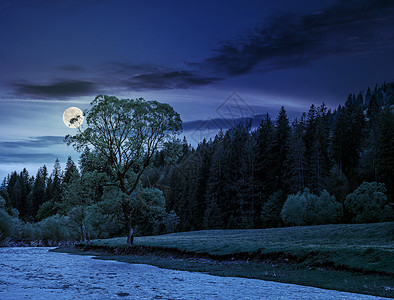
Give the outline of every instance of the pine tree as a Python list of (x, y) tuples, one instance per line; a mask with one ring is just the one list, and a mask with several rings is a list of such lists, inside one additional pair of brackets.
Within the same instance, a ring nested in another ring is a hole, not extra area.
[(212, 157), (210, 167), (207, 185), (206, 200), (206, 209), (204, 215), (204, 228), (224, 228), (225, 224), (224, 208), (225, 202), (225, 196), (224, 192), (225, 184), (225, 179), (223, 165), (226, 161), (225, 154), (225, 149), (224, 145), (228, 139), (228, 134), (224, 135), (221, 130), (216, 136), (213, 143)]
[(287, 158), (289, 153), (289, 149), (290, 127), (289, 122), (285, 108), (282, 106), (279, 113), (276, 123), (272, 151), (274, 159), (274, 177), (275, 181), (274, 186), (274, 190), (282, 189), (286, 194), (288, 190), (285, 179), (288, 173), (288, 168), (286, 164)]
[(386, 105), (380, 115), (380, 124), (378, 134), (378, 164), (379, 180), (384, 182), (388, 192), (388, 198), (389, 202), (394, 202), (394, 129), (394, 114), (390, 106), (391, 105)]
[(70, 181), (74, 176), (78, 176), (79, 178), (79, 172), (74, 162), (71, 157), (72, 156), (69, 156), (66, 163), (66, 167), (64, 172), (62, 184), (68, 184)]
[(371, 90), (369, 86), (366, 92), (365, 99), (365, 105), (367, 105), (368, 107), (371, 98), (372, 96)]
[(261, 122), (254, 134), (256, 142), (255, 141), (256, 154), (254, 171), (255, 187), (255, 191), (258, 201), (255, 208), (256, 214), (256, 220), (260, 219), (259, 213), (263, 203), (273, 191), (274, 175), (273, 173), (274, 169), (274, 155), (272, 150), (274, 137), (274, 126), (268, 113), (267, 113)]
[(33, 214), (34, 218), (36, 218), (37, 213), (40, 206), (44, 203), (45, 199), (45, 193), (47, 174), (46, 167), (44, 166), (39, 169), (37, 173), (33, 184), (32, 195)]
[(333, 132), (332, 145), (332, 155), (334, 160), (337, 164), (341, 172), (344, 173), (347, 171), (347, 167), (348, 163), (347, 159), (348, 157), (345, 152), (346, 150), (346, 146), (349, 142), (349, 134), (348, 130), (349, 126), (347, 117), (346, 112), (346, 108), (339, 106), (337, 110), (337, 118)]
[(292, 129), (290, 137), (290, 149), (287, 164), (289, 168), (289, 172), (287, 180), (289, 187), (289, 193), (295, 193), (301, 191), (305, 188), (305, 180), (307, 164), (306, 157), (306, 149), (304, 140), (305, 128), (304, 113), (299, 122), (296, 118), (292, 125)]
[(377, 182), (378, 180), (377, 153), (378, 155), (378, 138), (379, 118), (380, 108), (377, 103), (376, 96), (372, 95), (369, 102), (367, 109), (367, 129), (366, 136), (363, 147), (363, 151), (360, 160), (360, 174), (363, 178), (364, 181), (373, 181)]
[(53, 170), (51, 176), (52, 181), (51, 188), (51, 198), (54, 203), (61, 203), (62, 201), (62, 173), (60, 163), (58, 159), (56, 159)]

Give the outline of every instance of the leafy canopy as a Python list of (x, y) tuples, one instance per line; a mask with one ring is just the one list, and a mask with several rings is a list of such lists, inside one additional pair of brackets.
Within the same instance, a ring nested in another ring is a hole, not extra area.
[[(86, 147), (93, 148), (105, 156), (108, 160), (111, 166), (115, 176), (120, 182), (120, 187), (124, 193), (130, 194), (134, 191), (143, 172), (149, 164), (152, 157), (156, 150), (172, 137), (181, 131), (181, 120), (180, 116), (170, 105), (153, 101), (147, 101), (142, 98), (136, 99), (119, 99), (113, 96), (99, 95), (91, 103), (91, 107), (89, 111), (85, 112), (86, 118), (86, 124), (78, 128), (78, 133), (74, 136), (67, 135), (65, 140), (68, 145), (72, 144), (77, 151), (83, 151)], [(137, 175), (134, 179), (132, 184), (127, 186), (126, 181), (127, 174), (131, 170)]]

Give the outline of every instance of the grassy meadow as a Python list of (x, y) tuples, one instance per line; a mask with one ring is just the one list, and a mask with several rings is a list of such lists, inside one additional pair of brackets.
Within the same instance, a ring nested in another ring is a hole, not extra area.
[[(98, 253), (101, 259), (113, 259), (134, 263), (144, 263), (166, 268), (203, 272), (223, 276), (236, 276), (286, 282), (332, 289), (383, 296), (394, 297), (394, 221), (386, 223), (325, 225), (264, 229), (236, 230), (209, 230), (169, 234), (157, 236), (135, 237), (135, 246), (154, 247), (156, 250), (144, 255), (116, 255), (108, 253)], [(97, 247), (122, 248), (127, 246), (123, 237), (119, 238), (93, 240), (90, 246)], [(186, 256), (173, 254), (183, 252)], [(163, 251), (157, 252), (157, 247)]]

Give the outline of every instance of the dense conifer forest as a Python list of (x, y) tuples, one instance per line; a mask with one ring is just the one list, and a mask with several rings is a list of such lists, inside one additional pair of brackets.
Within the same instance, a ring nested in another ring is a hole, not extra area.
[[(281, 108), (277, 116), (264, 115), (257, 128), (251, 128), (251, 121), (241, 122), (230, 129), (219, 131), (214, 139), (201, 141), (194, 149), (186, 139), (174, 141), (156, 153), (149, 168), (145, 172), (138, 188), (130, 197), (134, 204), (133, 216), (137, 234), (142, 235), (181, 231), (220, 228), (257, 228), (338, 223), (362, 223), (394, 220), (394, 111), (394, 83), (388, 83), (359, 93), (349, 95), (344, 104), (332, 111), (324, 104), (310, 106), (309, 110), (294, 120), (289, 120), (285, 107)], [(117, 188), (112, 184), (114, 176), (110, 167), (103, 156), (87, 148), (81, 155), (78, 165), (69, 158), (63, 171), (57, 159), (51, 171), (43, 165), (33, 177), (25, 168), (20, 172), (13, 172), (4, 179), (0, 188), (0, 238), (6, 237), (32, 239), (79, 239), (84, 240), (95, 237), (109, 237), (125, 234)]]

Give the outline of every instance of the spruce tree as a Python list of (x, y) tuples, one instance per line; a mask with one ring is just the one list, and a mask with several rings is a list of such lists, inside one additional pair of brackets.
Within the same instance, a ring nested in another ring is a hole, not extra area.
[(282, 106), (276, 121), (272, 151), (274, 159), (274, 186), (274, 190), (282, 189), (287, 194), (288, 188), (285, 179), (288, 172), (288, 168), (286, 164), (287, 158), (289, 154), (289, 149), (290, 127), (289, 122), (285, 108)]

